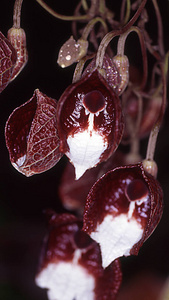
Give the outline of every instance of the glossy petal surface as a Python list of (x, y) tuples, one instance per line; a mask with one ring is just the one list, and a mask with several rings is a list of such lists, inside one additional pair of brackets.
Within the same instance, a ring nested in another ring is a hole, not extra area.
[(99, 300), (103, 299), (107, 300), (111, 299), (114, 300), (119, 289), (122, 280), (120, 265), (119, 261), (117, 259), (110, 267), (105, 270), (102, 268), (101, 261), (101, 257), (99, 245), (92, 240), (90, 238), (87, 234), (81, 231), (82, 223), (79, 219), (72, 215), (68, 214), (57, 215), (57, 214), (50, 212), (51, 216), (49, 220), (49, 232), (47, 238), (45, 239), (41, 258), (39, 271), (36, 277), (36, 281), (37, 285), (48, 290), (48, 296), (49, 300), (53, 300), (57, 298), (59, 300), (71, 300), (75, 299), (80, 300)]
[[(163, 195), (162, 190), (157, 180), (144, 171), (142, 164), (140, 164), (126, 166), (117, 168), (105, 174), (102, 178), (97, 181), (88, 194), (84, 215), (84, 221), (83, 230), (89, 234), (93, 238), (100, 243), (103, 257), (102, 256), (104, 267), (114, 259), (123, 255), (127, 256), (131, 254), (137, 254), (144, 241), (150, 236), (159, 222), (163, 211)], [(139, 187), (139, 191), (134, 191), (133, 187), (135, 188)], [(142, 183), (142, 191), (140, 191), (140, 186)]]
[[(123, 127), (124, 127), (120, 101), (114, 90), (108, 85), (106, 81), (98, 71), (94, 70), (91, 74), (86, 74), (82, 79), (68, 87), (62, 95), (58, 103), (57, 114), (57, 122), (58, 132), (60, 139), (60, 150), (66, 154), (74, 165), (78, 174), (78, 178), (88, 169), (93, 167), (102, 161), (107, 160), (111, 154), (115, 151), (120, 142), (123, 132)], [(89, 100), (91, 101), (91, 105), (89, 104)]]
[(36, 90), (32, 98), (27, 102), (23, 105), (13, 111), (6, 124), (5, 134), (6, 138), (6, 142), (10, 157), (11, 162), (15, 168), (26, 176), (30, 176), (34, 174), (43, 172), (49, 169), (55, 165), (62, 156), (59, 150), (59, 139), (57, 135), (56, 122), (56, 102), (54, 99), (50, 98), (43, 94), (38, 90)]

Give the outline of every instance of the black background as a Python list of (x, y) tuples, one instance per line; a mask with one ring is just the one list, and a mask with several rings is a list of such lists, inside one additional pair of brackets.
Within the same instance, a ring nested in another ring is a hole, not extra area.
[[(71, 29), (70, 22), (58, 20), (51, 16), (41, 8), (37, 2), (32, 0), (24, 0), (22, 10), (21, 25), (25, 30), (27, 37), (27, 45), (29, 56), (29, 61), (27, 65), (20, 75), (4, 90), (0, 96), (0, 224), (1, 228), (0, 233), (0, 299), (6, 300), (13, 299), (46, 300), (46, 292), (37, 287), (34, 282), (34, 278), (37, 270), (40, 248), (43, 237), (45, 233), (45, 224), (43, 214), (44, 209), (50, 207), (59, 212), (63, 211), (57, 192), (57, 188), (62, 170), (66, 160), (65, 157), (52, 169), (45, 173), (28, 178), (19, 173), (11, 166), (5, 144), (4, 133), (5, 124), (11, 112), (16, 108), (31, 98), (35, 89), (38, 88), (44, 93), (53, 98), (58, 99), (64, 90), (71, 82), (73, 74), (74, 66), (72, 66), (67, 69), (61, 69), (57, 64), (57, 55), (59, 50), (62, 45), (71, 35)], [(162, 130), (158, 139), (157, 148), (155, 157), (159, 167), (158, 178), (164, 190), (164, 197), (165, 207), (163, 217), (158, 227), (151, 237), (144, 245), (140, 251), (139, 256), (122, 260), (122, 265), (124, 272), (124, 281), (142, 271), (151, 272), (165, 279), (169, 274), (169, 170), (169, 112), (167, 110)], [(0, 7), (0, 30), (5, 36), (8, 30), (12, 25), (12, 17), (14, 1), (8, 0), (1, 0)], [(78, 2), (74, 0), (69, 1), (64, 0), (62, 1), (48, 1), (49, 4), (59, 12), (66, 15), (73, 13), (73, 8)], [(165, 47), (168, 48), (168, 25), (169, 9), (168, 1), (160, 0), (159, 3), (163, 18), (164, 25)], [(107, 1), (113, 9), (119, 11), (119, 3), (122, 1)], [(135, 57), (136, 47), (131, 44), (128, 49), (128, 54)], [(153, 23), (154, 19), (152, 15), (152, 21), (150, 28), (153, 35), (155, 35)], [(142, 144), (142, 150), (144, 156), (147, 139)]]

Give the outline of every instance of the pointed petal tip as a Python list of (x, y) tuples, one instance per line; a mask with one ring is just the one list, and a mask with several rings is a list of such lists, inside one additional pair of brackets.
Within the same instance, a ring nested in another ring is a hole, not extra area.
[(88, 168), (84, 167), (86, 166), (80, 165), (74, 165), (75, 169), (75, 180), (77, 180), (81, 178)]

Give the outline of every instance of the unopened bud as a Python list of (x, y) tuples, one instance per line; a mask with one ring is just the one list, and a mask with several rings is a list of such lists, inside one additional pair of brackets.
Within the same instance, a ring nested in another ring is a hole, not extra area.
[(12, 27), (12, 28), (8, 30), (7, 38), (15, 49), (16, 49), (17, 53), (17, 59), (12, 75), (11, 80), (15, 79), (24, 67), (26, 64), (28, 60), (28, 55), (26, 47), (26, 36), (25, 32), (22, 28), (18, 28)]
[(117, 56), (113, 57), (113, 63), (115, 64), (120, 76), (120, 83), (118, 87), (118, 94), (122, 94), (122, 93), (125, 89), (128, 83), (129, 79), (129, 62), (127, 56), (123, 55), (115, 55)]
[(72, 35), (67, 42), (65, 42), (61, 48), (59, 52), (57, 63), (63, 68), (69, 66), (75, 62), (79, 61), (80, 59), (86, 55), (88, 46), (88, 42), (86, 40), (80, 39), (76, 42)]

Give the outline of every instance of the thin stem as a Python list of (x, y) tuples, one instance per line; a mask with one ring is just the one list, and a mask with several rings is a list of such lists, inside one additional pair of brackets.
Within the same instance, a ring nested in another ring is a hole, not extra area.
[(13, 27), (18, 28), (19, 30), (20, 26), (20, 20), (21, 12), (22, 4), (23, 0), (16, 0), (14, 4), (13, 19)]
[(87, 14), (85, 15), (71, 16), (67, 16), (60, 14), (56, 12), (50, 7), (42, 0), (36, 0), (45, 10), (53, 16), (59, 19), (67, 21), (74, 21), (87, 20), (91, 17)]
[(106, 10), (105, 0), (100, 0), (99, 3), (99, 11), (103, 16), (105, 14)]
[(127, 0), (126, 5), (127, 3), (126, 13), (124, 21), (124, 25), (125, 24), (128, 22), (130, 15), (131, 4), (130, 0)]
[(81, 0), (81, 3), (84, 10), (87, 11), (88, 10), (88, 6), (86, 0)]
[(82, 74), (84, 66), (87, 60), (92, 59), (93, 57), (93, 55), (89, 56), (91, 57), (87, 56), (86, 58), (86, 56), (81, 59), (77, 64), (74, 72), (72, 83), (74, 83), (81, 79)]
[(156, 15), (158, 26), (158, 41), (159, 51), (162, 56), (164, 56), (165, 52), (164, 50), (163, 39), (163, 27), (162, 23), (161, 16), (158, 5), (157, 6), (157, 2), (156, 0), (152, 0), (154, 7)]
[(105, 54), (106, 49), (108, 45), (114, 37), (122, 34), (129, 30), (130, 27), (135, 23), (142, 11), (147, 1), (148, 0), (143, 0), (141, 3), (141, 4), (136, 12), (129, 22), (120, 29), (118, 30), (114, 30), (110, 32), (105, 35), (101, 42), (97, 53), (96, 62), (96, 67), (100, 67), (101, 68), (103, 63), (103, 59)]
[(98, 1), (100, 0), (92, 0), (91, 2), (91, 6), (89, 10), (89, 12), (90, 18), (94, 17), (96, 14), (97, 9), (98, 11)]
[(72, 83), (74, 83), (78, 81), (79, 79), (80, 81), (81, 75), (84, 67), (85, 61), (86, 63), (86, 59), (85, 57), (83, 58), (77, 63), (74, 73)]
[[(122, 24), (126, 24), (128, 22), (130, 15), (131, 5), (131, 1), (129, 0), (123, 0), (121, 7), (121, 17), (120, 15), (121, 22)], [(125, 4), (126, 6), (125, 18), (124, 16)]]
[(162, 78), (162, 98), (162, 103), (159, 115), (157, 120), (150, 134), (147, 148), (146, 159), (149, 160), (153, 160), (156, 146), (156, 143), (160, 127), (160, 126), (162, 122), (165, 111), (166, 105), (166, 78), (165, 74), (164, 65), (163, 63), (160, 63), (161, 74)]
[(125, 45), (126, 40), (129, 34), (133, 32), (136, 32), (139, 38), (140, 42), (141, 50), (142, 54), (143, 66), (143, 77), (142, 82), (140, 85), (140, 89), (142, 89), (144, 88), (147, 81), (148, 69), (147, 56), (146, 47), (144, 39), (144, 37), (141, 30), (137, 27), (136, 26), (132, 26), (128, 31), (120, 36), (118, 41), (117, 50), (117, 54), (120, 55), (124, 55), (124, 51)]
[[(74, 39), (78, 39), (77, 28), (77, 21), (75, 20), (73, 21), (72, 22), (72, 30), (73, 36), (76, 38)], [(79, 2), (75, 8), (73, 16), (74, 15), (80, 15), (80, 10), (83, 5), (82, 2)]]
[(97, 17), (97, 18), (92, 19), (86, 26), (83, 31), (82, 36), (81, 38), (85, 40), (87, 40), (89, 34), (93, 28), (96, 23), (99, 22), (102, 24), (106, 32), (108, 31), (108, 30), (107, 26), (105, 22), (101, 17)]

